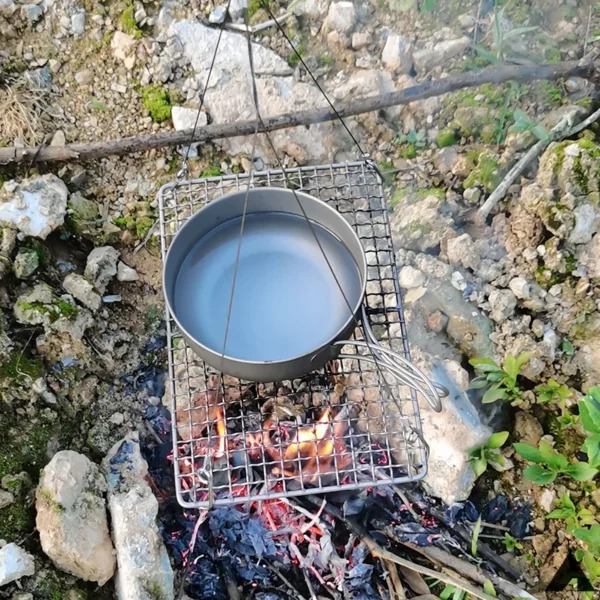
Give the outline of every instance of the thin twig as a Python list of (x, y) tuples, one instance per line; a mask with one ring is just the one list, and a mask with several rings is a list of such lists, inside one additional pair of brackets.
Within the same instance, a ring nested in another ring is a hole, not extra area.
[(265, 564), (266, 568), (270, 570), (276, 574), (279, 578), (293, 593), (299, 600), (306, 600), (297, 590), (290, 582), (281, 572), (276, 566), (271, 563), (266, 562)]
[(592, 3), (590, 3), (588, 14), (587, 26), (586, 31), (583, 52), (584, 57), (587, 51), (587, 48), (589, 37), (592, 13)]
[(280, 16), (275, 19), (271, 19), (262, 23), (257, 24), (252, 26), (247, 26), (243, 24), (229, 23), (225, 23), (225, 28), (246, 33), (248, 31), (252, 34), (256, 33), (277, 24), (277, 22), (282, 23), (286, 22), (291, 16), (291, 13), (286, 13)]
[(136, 254), (147, 244), (154, 232), (158, 223), (158, 219), (156, 220), (155, 220), (153, 224), (148, 231), (143, 241), (138, 244), (134, 249), (132, 253), (134, 255)]
[(408, 510), (418, 524), (420, 522), (420, 518), (416, 512), (412, 507), (412, 505), (402, 490), (398, 485), (391, 486), (394, 491), (399, 497), (402, 501), (407, 510)]
[(323, 499), (323, 503), (317, 512), (311, 520), (301, 528), (301, 533), (304, 534), (314, 525), (320, 522), (320, 518), (327, 501)]
[[(479, 26), (480, 17), (483, 3), (483, 0), (480, 0), (476, 17), (474, 30), (473, 37), (473, 48), (477, 43), (477, 41)], [(474, 48), (474, 49), (476, 53), (476, 49)]]
[(385, 565), (388, 570), (395, 594), (400, 600), (406, 600), (406, 597), (402, 583), (399, 576), (397, 566), (393, 562), (382, 559), (383, 564)]
[(568, 129), (565, 129), (568, 124), (567, 118), (563, 118), (550, 132), (550, 136), (537, 142), (514, 166), (507, 174), (504, 179), (477, 212), (479, 217), (485, 219), (496, 205), (504, 196), (509, 188), (516, 180), (530, 163), (545, 150), (552, 141), (558, 141), (575, 135), (588, 127), (600, 118), (600, 108), (579, 124)]
[(484, 527), (489, 528), (495, 529), (507, 532), (511, 531), (510, 530), (510, 528), (502, 525), (484, 522), (482, 521), (481, 525)]

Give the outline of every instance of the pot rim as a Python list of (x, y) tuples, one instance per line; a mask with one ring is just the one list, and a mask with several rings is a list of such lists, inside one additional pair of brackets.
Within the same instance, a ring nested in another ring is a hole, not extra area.
[[(266, 365), (283, 365), (296, 360), (305, 359), (312, 360), (316, 354), (333, 345), (344, 333), (353, 321), (358, 321), (356, 315), (365, 298), (367, 281), (367, 263), (366, 254), (359, 237), (357, 233), (341, 213), (319, 198), (302, 191), (295, 191), (296, 195), (311, 202), (318, 202), (325, 209), (332, 214), (337, 221), (355, 240), (361, 250), (360, 255), (362, 264), (357, 264), (358, 274), (361, 280), (360, 294), (351, 314), (344, 323), (328, 341), (320, 346), (302, 354), (272, 361), (262, 361), (242, 359), (234, 357), (203, 344), (184, 327), (175, 312), (171, 296), (167, 290), (166, 281), (166, 275), (173, 249), (182, 231), (186, 228), (193, 226), (194, 222), (202, 218), (202, 214), (208, 207), (227, 202), (234, 196), (240, 194), (246, 194), (246, 190), (237, 190), (209, 202), (189, 218), (174, 236), (168, 249), (164, 260), (162, 280), (163, 294), (170, 315), (173, 319), (183, 337), (193, 341), (198, 346), (208, 353), (217, 355), (221, 361), (234, 361), (240, 364), (261, 366)], [(250, 202), (250, 198), (254, 192), (275, 191), (286, 194), (295, 194), (289, 188), (267, 187), (260, 187), (249, 189), (248, 206)], [(343, 244), (356, 264), (356, 258), (336, 232), (309, 217), (312, 222), (325, 229)], [(340, 292), (338, 285), (334, 279), (332, 289), (335, 288), (336, 293)], [(284, 211), (267, 211), (271, 212), (286, 212)], [(320, 368), (315, 365), (311, 369)], [(178, 270), (182, 267), (179, 263)]]

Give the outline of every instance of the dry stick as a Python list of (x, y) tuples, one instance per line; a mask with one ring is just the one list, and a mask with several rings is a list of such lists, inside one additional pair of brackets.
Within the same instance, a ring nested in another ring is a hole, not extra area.
[(406, 600), (406, 597), (402, 583), (399, 576), (398, 571), (397, 565), (392, 562), (387, 560), (381, 559), (388, 571), (389, 572), (391, 581), (396, 594), (400, 600)]
[[(343, 117), (358, 115), (441, 95), (468, 87), (476, 87), (486, 83), (499, 84), (508, 81), (554, 80), (571, 76), (591, 76), (594, 72), (594, 62), (569, 61), (552, 65), (515, 66), (491, 67), (421, 84), (394, 92), (362, 98), (348, 103), (339, 103), (336, 111)], [(169, 132), (97, 142), (72, 144), (61, 147), (44, 147), (36, 158), (36, 162), (46, 162), (96, 159), (112, 155), (122, 155), (160, 148), (253, 134), (257, 126), (257, 120), (220, 124), (212, 124), (197, 130), (193, 136), (191, 130)], [(258, 133), (269, 132), (287, 128), (335, 120), (339, 117), (329, 107), (315, 110), (299, 111), (262, 119), (258, 124)], [(31, 161), (37, 148), (10, 148), (0, 148), (0, 164), (17, 163)]]
[(600, 108), (582, 122), (576, 126), (569, 129), (565, 129), (567, 122), (564, 118), (552, 129), (548, 138), (538, 141), (513, 167), (507, 174), (504, 179), (481, 207), (478, 211), (477, 215), (485, 220), (491, 211), (496, 205), (505, 195), (508, 189), (516, 180), (530, 163), (545, 150), (548, 145), (553, 141), (557, 141), (575, 135), (589, 126), (600, 118)]
[[(345, 524), (348, 529), (364, 541), (372, 555), (395, 563), (427, 576), (429, 576), (455, 586), (482, 600), (494, 600), (494, 598), (479, 589), (464, 581), (449, 575), (444, 574), (404, 559), (382, 548), (371, 536), (362, 525), (359, 524), (350, 517), (344, 516), (341, 510), (331, 504), (327, 504), (324, 510), (332, 516)], [(306, 499), (313, 504), (320, 504), (321, 499), (314, 496), (306, 496)]]
[(432, 546), (428, 547), (418, 547), (408, 543), (400, 542), (400, 543), (425, 556), (431, 561), (439, 564), (443, 567), (447, 567), (459, 574), (479, 584), (483, 585), (487, 579), (493, 584), (494, 588), (513, 598), (521, 597), (530, 598), (535, 598), (526, 591), (514, 584), (498, 576), (491, 573), (486, 573), (476, 566), (461, 559), (451, 554), (440, 548)]
[(294, 594), (299, 600), (306, 600), (297, 590), (275, 565), (267, 562), (265, 565), (268, 569), (275, 573), (281, 580)]

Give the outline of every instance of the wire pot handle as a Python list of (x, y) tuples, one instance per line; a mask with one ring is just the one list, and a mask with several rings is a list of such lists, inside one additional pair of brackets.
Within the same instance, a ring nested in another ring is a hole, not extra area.
[(442, 385), (431, 381), (424, 373), (413, 364), (398, 353), (381, 345), (378, 341), (372, 340), (368, 343), (364, 341), (354, 340), (339, 340), (332, 345), (337, 346), (351, 345), (356, 347), (367, 348), (372, 352), (371, 357), (357, 354), (340, 354), (338, 358), (345, 359), (362, 360), (379, 366), (387, 370), (403, 384), (418, 392), (423, 396), (434, 411), (441, 412), (442, 408), (441, 397), (449, 396), (449, 391)]

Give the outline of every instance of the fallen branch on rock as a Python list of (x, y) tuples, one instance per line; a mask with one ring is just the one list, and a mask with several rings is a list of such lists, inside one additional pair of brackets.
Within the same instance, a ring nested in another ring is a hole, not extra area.
[[(337, 114), (329, 108), (324, 109), (299, 111), (262, 119), (262, 125), (254, 120), (223, 124), (212, 124), (197, 130), (192, 138), (192, 130), (144, 135), (98, 142), (70, 144), (62, 147), (47, 146), (32, 148), (18, 148), (14, 147), (0, 148), (0, 164), (89, 160), (114, 155), (122, 155), (160, 148), (253, 134), (257, 128), (259, 133), (337, 120)], [(398, 91), (369, 97), (337, 105), (337, 112), (343, 117), (353, 116), (409, 103), (486, 83), (500, 84), (509, 81), (553, 80), (573, 76), (587, 77), (592, 75), (595, 67), (593, 61), (569, 61), (551, 65), (515, 66), (491, 67), (417, 85)]]
[(561, 120), (551, 131), (549, 136), (539, 141), (526, 152), (516, 164), (512, 167), (503, 180), (480, 208), (477, 213), (478, 217), (485, 219), (490, 213), (499, 201), (503, 199), (510, 187), (524, 171), (531, 162), (541, 155), (551, 142), (562, 140), (575, 135), (588, 127), (600, 118), (600, 109), (593, 113), (581, 123), (573, 127), (567, 128), (569, 124), (565, 119)]

